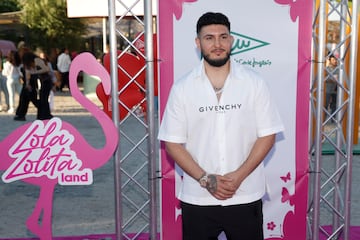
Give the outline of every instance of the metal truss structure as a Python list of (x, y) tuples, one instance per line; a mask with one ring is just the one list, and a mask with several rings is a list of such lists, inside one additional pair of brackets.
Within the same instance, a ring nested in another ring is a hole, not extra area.
[[(157, 207), (156, 203), (157, 183), (156, 159), (155, 128), (154, 77), (153, 28), (152, 1), (136, 0), (132, 1), (108, 0), (109, 8), (109, 25), (110, 57), (112, 86), (118, 86), (118, 71), (127, 76), (130, 80), (119, 89), (113, 88), (111, 101), (113, 108), (112, 116), (120, 132), (120, 143), (115, 155), (114, 168), (115, 174), (115, 214), (117, 239), (138, 239), (143, 234), (150, 234), (149, 239), (157, 239)], [(131, 72), (122, 65), (121, 57), (130, 52), (145, 60), (137, 72)], [(137, 86), (144, 95), (135, 105), (130, 107), (121, 98), (131, 86)], [(139, 27), (137, 32), (124, 33), (119, 26), (130, 19)], [(133, 9), (140, 4), (144, 4), (144, 13), (143, 17), (135, 15)], [(120, 16), (116, 16), (115, 7), (120, 5), (125, 10)], [(139, 76), (146, 74), (146, 81), (145, 86), (139, 82)], [(119, 113), (125, 109), (127, 115), (120, 118)], [(124, 43), (119, 53), (118, 41)], [(139, 48), (145, 46), (145, 53)], [(142, 44), (135, 44), (142, 39)], [(146, 108), (146, 113), (142, 110)]]
[[(308, 239), (318, 240), (320, 235), (324, 235), (328, 239), (350, 239), (351, 178), (352, 180), (353, 138), (358, 136), (354, 132), (354, 120), (359, 119), (355, 116), (356, 98), (356, 72), (358, 29), (358, 1), (338, 0), (320, 0), (314, 1), (313, 30), (313, 73), (310, 92), (311, 102), (309, 161), (310, 169), (308, 216)], [(333, 56), (337, 58), (338, 65), (333, 68), (327, 67), (328, 59)], [(336, 91), (327, 96), (326, 87), (332, 84), (336, 86)], [(334, 107), (330, 107), (329, 99), (332, 95)], [(330, 155), (325, 155), (327, 150)]]
[[(358, 19), (358, 0), (352, 1), (352, 9), (348, 0), (315, 0), (313, 20), (313, 73), (310, 92), (311, 98), (309, 157), (309, 166), (310, 179), (308, 213), (308, 239), (319, 239), (319, 235), (323, 234), (329, 239), (349, 239), (352, 165), (354, 128), (355, 109), (356, 70)], [(118, 68), (130, 77), (130, 83), (121, 89), (113, 89), (112, 96), (118, 96), (112, 99), (113, 108), (113, 120), (118, 124), (120, 131), (120, 144), (115, 156), (116, 231), (117, 239), (135, 239), (143, 233), (150, 233), (149, 239), (157, 239), (158, 222), (156, 198), (157, 189), (156, 146), (155, 138), (154, 79), (153, 71), (154, 67), (153, 38), (153, 28), (152, 1), (135, 0), (128, 6), (129, 1), (109, 0), (109, 21), (110, 43), (111, 73), (113, 86), (117, 86)], [(134, 75), (128, 74), (118, 61), (124, 53), (129, 51), (134, 52), (145, 59), (144, 66)], [(135, 83), (146, 93), (136, 106), (130, 109), (118, 98), (131, 83)], [(122, 21), (126, 21), (129, 16), (137, 21), (142, 27), (136, 36), (129, 36), (123, 33), (118, 26)], [(326, 84), (334, 79), (337, 87), (335, 110), (326, 106)], [(337, 68), (330, 70), (326, 66), (326, 62), (330, 55), (335, 55), (338, 61)], [(134, 15), (131, 10), (139, 3), (144, 3), (144, 18)], [(145, 37), (145, 55), (140, 51), (135, 43), (141, 36)], [(119, 3), (127, 10), (117, 18), (115, 14), (115, 2)], [(137, 77), (146, 71), (146, 88), (137, 82)], [(129, 113), (124, 119), (119, 120), (119, 106), (126, 108)], [(139, 115), (140, 106), (146, 104), (146, 117)], [(328, 146), (334, 154), (324, 156), (324, 146)], [(125, 43), (121, 53), (117, 52), (119, 39)], [(141, 136), (134, 134), (133, 128), (140, 128), (144, 130)], [(336, 20), (330, 20), (334, 15)], [(143, 179), (144, 174), (149, 178)], [(126, 150), (125, 146), (132, 146)], [(328, 224), (332, 228), (325, 228)]]

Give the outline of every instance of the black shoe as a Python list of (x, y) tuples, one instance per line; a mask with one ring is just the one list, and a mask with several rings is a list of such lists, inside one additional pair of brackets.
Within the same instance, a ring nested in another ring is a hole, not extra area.
[(50, 115), (43, 117), (37, 117), (38, 120), (48, 120), (54, 117), (50, 114)]
[(14, 119), (16, 121), (26, 121), (26, 118), (25, 117), (15, 116)]

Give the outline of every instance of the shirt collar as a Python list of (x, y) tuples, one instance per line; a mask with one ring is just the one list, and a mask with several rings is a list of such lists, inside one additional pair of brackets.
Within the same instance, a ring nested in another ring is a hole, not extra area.
[[(205, 72), (204, 63), (204, 59), (201, 59), (201, 61), (199, 65), (195, 70), (195, 76), (203, 79), (206, 77)], [(230, 58), (230, 69), (228, 78), (234, 76), (234, 69), (233, 65), (234, 63), (232, 58)]]

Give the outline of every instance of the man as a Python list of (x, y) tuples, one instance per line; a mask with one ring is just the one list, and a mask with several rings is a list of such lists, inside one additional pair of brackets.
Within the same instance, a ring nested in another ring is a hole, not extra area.
[(57, 68), (61, 75), (61, 80), (60, 89), (59, 89), (61, 92), (66, 84), (70, 89), (69, 84), (69, 71), (71, 63), (71, 58), (69, 54), (69, 50), (67, 48), (63, 48), (65, 49), (62, 49), (60, 54), (57, 59)]
[(179, 197), (181, 201), (183, 226), (183, 240), (199, 240), (216, 239), (223, 230), (228, 239), (258, 240), (263, 239), (262, 197), (265, 193), (264, 171), (262, 162), (274, 144), (276, 133), (283, 131), (283, 126), (277, 110), (272, 101), (264, 81), (252, 71), (239, 66), (235, 62), (230, 60), (230, 54), (233, 38), (230, 34), (230, 23), (227, 17), (221, 13), (208, 12), (201, 16), (197, 23), (197, 30), (196, 45), (201, 51), (203, 59), (200, 65), (185, 76), (173, 84), (159, 131), (159, 139), (165, 142), (166, 151), (183, 170), (184, 175)]
[(330, 55), (329, 57), (328, 66), (326, 67), (327, 75), (325, 83), (326, 95), (326, 101), (325, 99), (326, 108), (329, 112), (330, 114), (334, 112), (336, 109), (337, 87), (337, 83), (339, 75), (339, 72), (337, 59), (334, 55)]

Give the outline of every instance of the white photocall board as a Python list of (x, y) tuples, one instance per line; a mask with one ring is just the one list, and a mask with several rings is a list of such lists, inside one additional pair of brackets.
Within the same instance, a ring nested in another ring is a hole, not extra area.
[[(196, 22), (201, 15), (208, 11), (221, 12), (228, 16), (231, 22), (231, 32), (235, 39), (232, 55), (235, 64), (247, 65), (260, 73), (266, 81), (276, 102), (286, 129), (283, 133), (279, 134), (274, 148), (265, 160), (267, 185), (267, 192), (263, 199), (264, 207), (264, 231), (266, 239), (306, 239), (306, 217), (308, 177), (307, 173), (308, 165), (307, 149), (308, 139), (309, 83), (310, 76), (312, 1), (308, 0), (297, 2), (281, 0), (277, 1), (262, 0), (256, 1), (234, 0), (159, 0), (159, 48), (160, 68), (160, 117), (162, 115), (172, 83), (199, 63), (200, 55), (195, 43), (196, 31)], [(167, 156), (162, 145), (160, 152), (163, 178), (161, 190), (162, 194), (161, 231), (162, 239), (168, 240), (181, 239), (181, 213), (177, 196), (178, 187), (181, 182), (181, 172)]]

